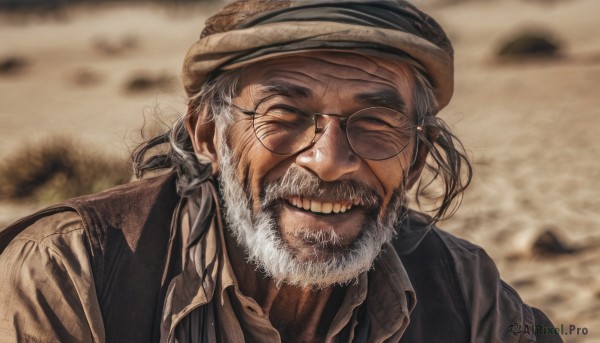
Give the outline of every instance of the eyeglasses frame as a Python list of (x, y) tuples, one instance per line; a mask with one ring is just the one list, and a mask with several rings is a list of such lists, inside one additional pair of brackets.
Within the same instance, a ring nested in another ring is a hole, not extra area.
[[(346, 124), (351, 117), (360, 112), (366, 110), (379, 108), (393, 111), (408, 117), (406, 114), (394, 109), (380, 106), (368, 107), (358, 110), (348, 116), (342, 114), (313, 112), (312, 115), (315, 129), (314, 134), (310, 142), (305, 147), (301, 148), (295, 152), (289, 153), (281, 153), (274, 151), (265, 145), (257, 135), (255, 124), (255, 119), (256, 115), (265, 115), (253, 110), (247, 110), (230, 102), (230, 105), (241, 113), (248, 116), (252, 116), (252, 123), (255, 136), (264, 148), (275, 154), (284, 156), (296, 154), (309, 148), (315, 144), (320, 137), (317, 138), (324, 128), (319, 128), (318, 125), (317, 117), (332, 117), (340, 119), (340, 125), (344, 130), (346, 140), (351, 149), (356, 155), (368, 160), (377, 161), (381, 161), (390, 159), (402, 153), (409, 144), (405, 146), (398, 152), (391, 156), (377, 159), (365, 157), (358, 153), (349, 140)], [(411, 128), (415, 137), (418, 137), (418, 134), (424, 130), (424, 125), (415, 125), (411, 122)], [(416, 143), (418, 148), (418, 140), (417, 138)], [(416, 157), (416, 150), (415, 152), (415, 159)]]

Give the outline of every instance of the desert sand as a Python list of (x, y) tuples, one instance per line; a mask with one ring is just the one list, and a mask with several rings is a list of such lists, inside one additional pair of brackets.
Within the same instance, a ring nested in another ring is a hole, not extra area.
[[(563, 336), (566, 342), (600, 342), (600, 145), (597, 139), (600, 125), (600, 0), (528, 0), (448, 1), (456, 4), (436, 5), (430, 0), (414, 1), (424, 7), (441, 23), (452, 38), (456, 54), (456, 90), (452, 102), (440, 115), (453, 127), (466, 146), (475, 168), (475, 176), (456, 215), (440, 223), (440, 227), (483, 247), (496, 262), (503, 279), (515, 287), (526, 302), (543, 309), (557, 325), (585, 327), (588, 335)], [(139, 140), (139, 131), (145, 122), (152, 124), (155, 112), (167, 124), (185, 110), (185, 97), (177, 79), (186, 49), (198, 38), (205, 17), (214, 10), (209, 7), (162, 8), (155, 5), (107, 6), (81, 6), (66, 8), (57, 18), (1, 14), (0, 22), (0, 59), (15, 56), (27, 62), (15, 72), (0, 75), (0, 160), (25, 142), (39, 140), (54, 134), (68, 134), (90, 145), (125, 158)], [(501, 43), (513, 34), (531, 28), (543, 29), (553, 33), (561, 45), (561, 58), (503, 62), (494, 56)], [(44, 204), (4, 202), (0, 203), (0, 227)], [(548, 229), (566, 246), (564, 254), (539, 254), (532, 247), (536, 239)], [(140, 91), (126, 90), (126, 84), (139, 74), (160, 79), (159, 86)]]

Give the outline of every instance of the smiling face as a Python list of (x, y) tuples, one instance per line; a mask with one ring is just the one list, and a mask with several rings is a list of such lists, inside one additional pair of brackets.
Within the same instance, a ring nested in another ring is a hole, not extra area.
[(368, 270), (383, 244), (390, 240), (401, 210), (409, 169), (413, 161), (415, 142), (414, 136), (400, 154), (385, 160), (370, 160), (357, 155), (346, 138), (343, 118), (365, 108), (384, 107), (405, 113), (412, 119), (412, 78), (405, 64), (354, 54), (330, 53), (321, 52), (269, 60), (246, 67), (241, 74), (237, 95), (232, 101), (236, 107), (262, 112), (266, 109), (279, 108), (298, 110), (304, 113), (323, 113), (341, 115), (320, 118), (315, 141), (297, 152), (283, 155), (272, 152), (257, 137), (252, 117), (232, 107), (235, 122), (222, 130), (225, 138), (216, 140), (219, 153), (220, 181), (224, 199), (226, 221), (251, 258), (271, 276), (288, 283), (322, 285), (349, 281), (363, 271)]

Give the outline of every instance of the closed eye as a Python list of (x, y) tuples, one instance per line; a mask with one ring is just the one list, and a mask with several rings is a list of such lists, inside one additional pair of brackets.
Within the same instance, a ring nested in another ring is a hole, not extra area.
[(312, 115), (305, 111), (303, 111), (293, 106), (285, 104), (274, 104), (262, 113), (261, 114), (276, 117), (286, 117), (292, 119), (292, 118), (302, 120), (312, 119)]

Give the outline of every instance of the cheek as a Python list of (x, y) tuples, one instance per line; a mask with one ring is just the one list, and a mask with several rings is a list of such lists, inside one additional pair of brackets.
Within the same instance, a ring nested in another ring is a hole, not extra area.
[(233, 124), (229, 132), (227, 144), (231, 149), (233, 157), (233, 164), (235, 162), (239, 181), (245, 182), (247, 175), (247, 168), (252, 160), (252, 156), (259, 147), (260, 149), (260, 144), (255, 137), (251, 122), (241, 121)]
[(247, 194), (250, 194), (253, 208), (255, 212), (260, 210), (260, 194), (265, 176), (276, 168), (285, 157), (273, 154), (261, 145), (255, 135), (251, 123), (241, 122), (237, 122), (231, 128), (228, 144), (232, 150), (234, 167), (236, 168), (238, 180), (243, 186)]
[(383, 161), (379, 161), (368, 163), (371, 165), (371, 169), (379, 181), (381, 186), (383, 189), (384, 198), (383, 209), (387, 207), (394, 193), (394, 191), (402, 187), (412, 161), (410, 153), (402, 153), (396, 157)]

